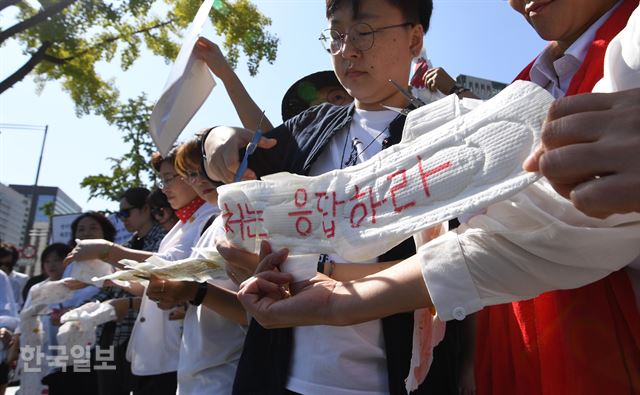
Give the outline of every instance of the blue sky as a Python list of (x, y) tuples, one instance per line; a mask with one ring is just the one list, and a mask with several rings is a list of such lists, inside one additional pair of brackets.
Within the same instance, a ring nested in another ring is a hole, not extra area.
[[(76, 117), (72, 102), (56, 82), (49, 83), (39, 95), (30, 76), (0, 96), (0, 123), (50, 125), (39, 184), (60, 187), (86, 210), (114, 209), (116, 204), (98, 199), (88, 200), (88, 191), (79, 187), (82, 177), (110, 170), (106, 157), (121, 155), (126, 150), (119, 131), (97, 116)], [(545, 45), (521, 16), (513, 11), (505, 0), (435, 0), (431, 29), (425, 37), (425, 47), (433, 65), (444, 67), (453, 77), (462, 73), (508, 83)], [(257, 103), (261, 106), (274, 124), (281, 122), (280, 110), (281, 98), (290, 85), (304, 75), (331, 67), (330, 61), (317, 39), (326, 22), (324, 16), (324, 0), (253, 0), (259, 9), (273, 21), (270, 31), (280, 38), (277, 60), (273, 65), (262, 64), (257, 77), (250, 77), (242, 58), (236, 71)], [(0, 130), (0, 183), (30, 184), (34, 182), (42, 136), (41, 132)], [(134, 97), (144, 91), (153, 101), (159, 97), (170, 68), (163, 60), (146, 53), (125, 73), (115, 64), (102, 64), (97, 67), (103, 75), (113, 78), (123, 97)], [(239, 121), (223, 87), (219, 84), (180, 137), (184, 140), (203, 127), (218, 125), (240, 125)], [(5, 78), (27, 59), (15, 42), (7, 42), (0, 50), (0, 78)], [(0, 16), (0, 26), (7, 27), (12, 20), (12, 10), (5, 10)], [(212, 27), (208, 24), (204, 37), (217, 40)]]

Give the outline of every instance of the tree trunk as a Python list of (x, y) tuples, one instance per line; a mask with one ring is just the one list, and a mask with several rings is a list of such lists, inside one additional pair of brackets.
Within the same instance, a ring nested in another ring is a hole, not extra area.
[(45, 42), (31, 57), (26, 63), (15, 72), (0, 83), (0, 95), (16, 83), (20, 81), (27, 75), (41, 62), (46, 58), (46, 50), (51, 46), (51, 42)]

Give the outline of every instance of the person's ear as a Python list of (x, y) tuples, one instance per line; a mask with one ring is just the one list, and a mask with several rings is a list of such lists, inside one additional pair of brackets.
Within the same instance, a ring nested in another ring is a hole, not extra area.
[(421, 24), (417, 24), (412, 27), (411, 31), (410, 44), (410, 51), (413, 57), (417, 56), (421, 53), (423, 45), (424, 30)]

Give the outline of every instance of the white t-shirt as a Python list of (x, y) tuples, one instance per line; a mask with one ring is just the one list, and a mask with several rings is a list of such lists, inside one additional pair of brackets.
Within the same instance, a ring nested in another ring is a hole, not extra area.
[[(291, 375), (287, 383), (287, 389), (306, 395), (366, 395), (388, 394), (388, 377), (381, 321), (377, 320), (355, 325), (342, 327), (324, 326), (294, 327)], [(388, 125), (399, 115), (392, 111), (372, 111), (356, 110), (350, 128), (337, 133), (332, 139), (311, 168), (310, 175), (319, 175), (329, 171), (344, 167), (352, 154), (358, 157), (356, 163), (363, 162), (380, 152), (384, 141), (389, 136)], [(329, 256), (334, 262), (348, 262), (337, 256)]]
[[(184, 327), (179, 357), (178, 372), (178, 394), (203, 394), (207, 393), (219, 395), (231, 394), (237, 366), (241, 353), (247, 328), (229, 320), (203, 305), (200, 306), (189, 306), (184, 321)], [(195, 247), (209, 247), (215, 245), (215, 235), (222, 225), (221, 221), (216, 220), (205, 232), (199, 240)], [(239, 289), (231, 280), (225, 281), (211, 281), (211, 283), (232, 290)], [(191, 257), (199, 255), (194, 252)], [(225, 235), (223, 230), (220, 234)]]
[[(145, 376), (172, 372), (177, 371), (182, 333), (183, 322), (179, 320), (171, 321), (169, 317), (170, 312), (159, 309), (156, 303), (152, 302), (145, 294), (142, 299), (140, 310), (132, 331), (127, 350), (127, 358), (131, 363), (132, 372), (136, 375)], [(205, 223), (216, 212), (214, 206), (204, 203), (186, 223), (178, 222), (167, 234), (162, 240), (157, 255), (169, 260), (175, 260), (184, 259), (190, 256), (192, 248), (199, 238)]]

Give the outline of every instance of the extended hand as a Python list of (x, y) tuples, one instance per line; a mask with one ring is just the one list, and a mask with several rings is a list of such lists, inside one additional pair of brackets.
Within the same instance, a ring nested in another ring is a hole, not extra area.
[(108, 254), (113, 245), (113, 243), (109, 241), (101, 239), (92, 239), (88, 240), (76, 240), (77, 245), (67, 256), (64, 260), (64, 264), (66, 265), (73, 261), (80, 261), (94, 259), (98, 259)]
[[(323, 321), (327, 321), (330, 310), (330, 299), (338, 282), (323, 275), (319, 275), (310, 280), (299, 283), (291, 284), (292, 278), (291, 274), (280, 272), (273, 270), (285, 261), (287, 256), (287, 250), (272, 252), (268, 242), (263, 242), (261, 246), (259, 273), (242, 284), (237, 296), (250, 315), (251, 315), (266, 328), (275, 328), (316, 324)], [(289, 289), (293, 293), (292, 297)]]
[(244, 281), (254, 275), (258, 266), (259, 260), (259, 256), (246, 250), (234, 247), (227, 240), (222, 240), (216, 244), (216, 248), (225, 260), (225, 269), (229, 277), (236, 285), (240, 285)]
[(572, 201), (576, 208), (591, 216), (603, 218), (615, 213), (626, 213), (640, 210), (640, 88), (621, 92), (588, 94), (563, 98), (556, 101), (549, 111), (542, 133), (542, 146), (524, 162), (524, 168), (529, 171), (539, 171), (546, 177), (557, 192)]
[(229, 74), (234, 72), (222, 53), (218, 45), (203, 37), (199, 37), (194, 48), (194, 55), (205, 62), (214, 75), (224, 81)]
[(194, 299), (197, 292), (198, 284), (197, 282), (164, 280), (152, 275), (147, 290), (147, 295), (152, 301), (156, 302), (161, 309), (167, 310), (187, 302)]
[[(211, 179), (228, 183), (232, 183), (236, 172), (240, 165), (239, 153), (240, 149), (245, 148), (253, 137), (253, 132), (243, 128), (217, 127), (209, 133), (205, 142), (206, 160), (206, 170), (207, 174)], [(274, 139), (262, 137), (258, 143), (258, 147), (268, 149), (274, 147), (278, 141)], [(251, 169), (247, 169), (242, 180), (249, 180), (256, 179), (256, 175)]]

